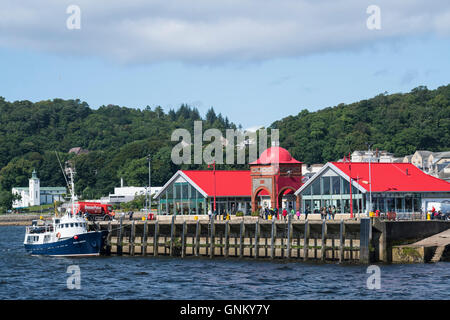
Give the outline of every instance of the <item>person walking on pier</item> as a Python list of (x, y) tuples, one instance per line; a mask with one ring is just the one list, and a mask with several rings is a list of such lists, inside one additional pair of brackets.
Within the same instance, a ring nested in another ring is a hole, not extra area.
[(301, 219), (300, 218), (300, 212), (298, 209), (296, 213), (297, 217), (297, 220)]
[(322, 207), (321, 210), (321, 216), (322, 220), (326, 220), (326, 213), (327, 215), (326, 211), (326, 207)]
[(331, 209), (332, 218), (334, 221), (336, 212), (336, 207), (333, 205)]
[(309, 206), (306, 206), (305, 211), (305, 220), (309, 219), (308, 218), (309, 210)]
[(288, 213), (285, 207), (282, 212), (283, 218), (286, 222), (286, 218)]

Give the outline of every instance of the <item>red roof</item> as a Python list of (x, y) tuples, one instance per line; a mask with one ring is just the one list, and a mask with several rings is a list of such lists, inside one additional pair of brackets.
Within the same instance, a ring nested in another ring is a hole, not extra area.
[(285, 149), (281, 147), (271, 147), (262, 152), (262, 153), (258, 160), (255, 161), (249, 164), (266, 164), (277, 163), (284, 164), (291, 163), (296, 164), (300, 164), (303, 162), (298, 161), (292, 157), (290, 153)]
[[(450, 183), (440, 179), (436, 178), (425, 173), (412, 164), (408, 163), (371, 163), (371, 172), (372, 192), (450, 192)], [(349, 163), (339, 162), (330, 163), (342, 171), (348, 176), (350, 175), (350, 165), (351, 167), (351, 175), (353, 179), (358, 179), (357, 183), (369, 192), (369, 163), (353, 162)]]
[[(248, 197), (251, 196), (251, 179), (249, 170), (241, 171), (235, 170), (215, 170), (216, 182), (216, 196), (244, 196)], [(183, 170), (181, 171), (210, 196), (214, 196), (214, 177), (213, 170)]]

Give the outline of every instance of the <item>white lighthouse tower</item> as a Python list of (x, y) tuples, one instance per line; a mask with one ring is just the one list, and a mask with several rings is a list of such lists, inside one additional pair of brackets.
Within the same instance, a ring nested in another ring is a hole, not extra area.
[(35, 170), (33, 170), (32, 175), (32, 176), (29, 180), (29, 197), (30, 201), (29, 205), (32, 206), (40, 205), (40, 181)]

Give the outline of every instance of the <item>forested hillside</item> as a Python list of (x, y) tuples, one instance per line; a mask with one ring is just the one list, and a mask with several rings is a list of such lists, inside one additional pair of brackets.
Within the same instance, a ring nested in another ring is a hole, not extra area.
[[(140, 110), (110, 105), (93, 110), (84, 101), (56, 99), (34, 103), (27, 101), (9, 102), (0, 97), (0, 192), (9, 192), (13, 186), (27, 186), (33, 167), (37, 170), (43, 186), (64, 186), (65, 182), (54, 152), (58, 151), (63, 162), (70, 159), (75, 163), (77, 172), (76, 183), (77, 194), (85, 198), (94, 198), (111, 193), (122, 177), (127, 185), (143, 186), (147, 184), (148, 170), (147, 154), (152, 154), (152, 185), (163, 185), (179, 168), (170, 161), (172, 147), (177, 143), (170, 141), (170, 134), (177, 128), (185, 128), (192, 132), (195, 120), (203, 120), (203, 130), (217, 128), (223, 131), (227, 128), (236, 128), (235, 124), (211, 108), (203, 119), (197, 109), (184, 105), (177, 110), (171, 110), (166, 114), (161, 107)], [(366, 149), (366, 142), (374, 143), (374, 147), (392, 152), (397, 156), (409, 155), (419, 149), (437, 151), (450, 150), (450, 84), (434, 90), (419, 87), (406, 94), (381, 94), (373, 98), (348, 105), (340, 105), (315, 112), (304, 110), (295, 116), (290, 116), (273, 123), (270, 127), (280, 129), (280, 145), (290, 151), (295, 158), (306, 163), (320, 163), (341, 158), (356, 149)], [(81, 147), (90, 153), (81, 155), (67, 154), (70, 148)], [(245, 166), (223, 166), (217, 168), (244, 168)], [(206, 168), (206, 164), (201, 166), (192, 165), (188, 168)]]
[[(171, 161), (171, 151), (176, 142), (170, 142), (171, 132), (177, 128), (185, 128), (192, 132), (195, 120), (202, 120), (197, 109), (182, 104), (177, 110), (170, 110), (167, 114), (159, 107), (140, 110), (110, 105), (93, 110), (85, 103), (78, 100), (64, 100), (58, 99), (33, 103), (29, 101), (8, 102), (0, 97), (0, 190), (10, 191), (12, 186), (27, 186), (31, 171), (36, 168), (42, 186), (66, 186), (55, 154), (56, 150), (63, 162), (70, 159), (75, 163), (77, 173), (76, 180), (76, 192), (86, 198), (99, 197), (113, 191), (114, 186), (118, 186), (122, 176), (127, 185), (142, 186), (148, 182), (148, 163), (145, 156), (152, 154), (152, 185), (163, 185), (178, 168)], [(237, 127), (227, 119), (210, 108), (203, 122), (203, 129), (216, 128), (223, 130)], [(67, 152), (73, 147), (81, 147), (90, 153), (76, 156)]]
[(373, 148), (392, 152), (397, 156), (402, 156), (413, 153), (417, 150), (441, 151), (450, 150), (450, 84), (434, 90), (429, 90), (425, 87), (419, 87), (406, 94), (381, 94), (371, 99), (365, 100), (347, 105), (342, 104), (315, 112), (310, 112), (305, 109), (295, 116), (290, 116), (275, 122), (270, 127), (280, 129), (280, 145), (288, 149), (295, 158), (307, 163), (320, 163), (340, 159), (346, 154), (355, 150), (367, 150), (367, 142), (374, 143)]

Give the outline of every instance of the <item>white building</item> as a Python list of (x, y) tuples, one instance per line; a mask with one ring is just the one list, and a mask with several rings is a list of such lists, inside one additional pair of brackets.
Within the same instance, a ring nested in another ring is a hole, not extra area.
[(354, 162), (370, 162), (368, 161), (375, 163), (391, 163), (402, 162), (404, 158), (400, 158), (394, 157), (394, 154), (386, 151), (360, 151), (356, 150), (358, 151), (354, 151), (351, 155), (351, 161)]
[[(114, 193), (109, 195), (109, 203), (121, 203), (128, 202), (134, 200), (136, 196), (143, 195), (147, 194), (146, 193), (147, 189), (146, 187), (137, 187), (131, 186), (125, 187), (121, 186), (123, 187), (115, 187), (114, 189)], [(153, 195), (157, 193), (162, 187), (151, 187), (150, 194)]]
[(50, 204), (56, 201), (64, 201), (62, 196), (67, 193), (65, 187), (40, 187), (40, 181), (35, 170), (32, 171), (32, 176), (29, 180), (29, 187), (12, 187), (12, 193), (15, 194), (20, 195), (20, 200), (13, 201), (13, 208), (22, 208), (32, 206), (36, 206), (46, 204)]

